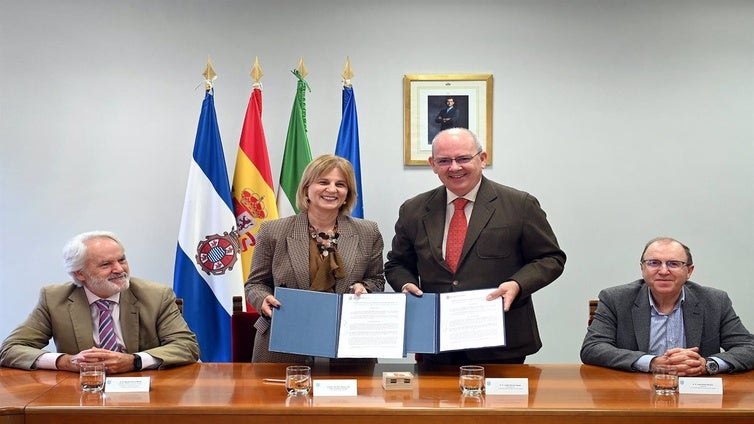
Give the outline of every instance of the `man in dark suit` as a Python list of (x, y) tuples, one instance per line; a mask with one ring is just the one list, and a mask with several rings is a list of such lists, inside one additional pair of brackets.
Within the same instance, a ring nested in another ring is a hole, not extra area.
[[(0, 347), (0, 366), (27, 369), (57, 369), (77, 372), (81, 362), (104, 362), (108, 374), (167, 367), (196, 362), (199, 356), (199, 348), (195, 335), (189, 328), (175, 302), (175, 295), (170, 287), (131, 277), (123, 246), (113, 233), (101, 231), (78, 234), (64, 247), (63, 254), (65, 266), (74, 281), (43, 287), (36, 307), (25, 321), (9, 335)], [(58, 353), (42, 350), (53, 338)]]
[(584, 363), (630, 371), (648, 372), (654, 365), (669, 365), (675, 367), (679, 375), (690, 376), (748, 370), (754, 368), (754, 337), (744, 326), (732, 307), (732, 302), (725, 292), (688, 281), (694, 269), (691, 253), (688, 247), (674, 239), (663, 237), (654, 239), (647, 243), (641, 257), (640, 265), (643, 278), (634, 282), (602, 290), (594, 319), (589, 327), (581, 349), (581, 358)]
[(440, 130), (443, 130), (457, 127), (458, 122), (460, 115), (459, 109), (455, 105), (455, 100), (452, 98), (446, 98), (446, 107), (440, 110), (438, 114), (435, 119), (435, 122), (440, 124)]
[[(487, 156), (475, 135), (467, 129), (455, 128), (440, 132), (433, 141), (429, 163), (444, 185), (408, 200), (401, 206), (395, 228), (395, 235), (385, 268), (385, 275), (394, 290), (420, 295), (425, 291), (432, 293), (491, 288), (496, 289), (489, 296), (490, 300), (502, 296), (505, 312), (506, 347), (476, 349), (422, 356), (425, 362), (448, 364), (481, 363), (523, 363), (526, 356), (537, 352), (541, 346), (531, 295), (552, 282), (562, 273), (566, 258), (536, 198), (525, 192), (498, 184), (482, 176)], [(448, 234), (456, 200), (459, 196), (468, 200), (463, 209), (468, 227), (458, 259), (446, 260)]]

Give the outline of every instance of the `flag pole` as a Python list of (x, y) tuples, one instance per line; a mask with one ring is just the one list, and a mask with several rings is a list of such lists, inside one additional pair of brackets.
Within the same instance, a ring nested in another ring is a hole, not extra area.
[(229, 181), (215, 107), (213, 83), (217, 76), (209, 57), (203, 74), (206, 89), (197, 127), (180, 224), (173, 279), (173, 287), (177, 297), (183, 298), (184, 304), (183, 315), (201, 345), (201, 361), (206, 362), (229, 362), (231, 358), (231, 330), (232, 298), (243, 294), (241, 266), (237, 265), (239, 246)]
[(261, 86), (260, 80), (263, 75), (264, 75), (259, 64), (258, 56), (255, 56), (255, 59), (253, 67), (250, 73), (249, 74), (252, 78), (254, 81), (254, 87)]
[(218, 77), (213, 67), (209, 55), (208, 57), (206, 67), (204, 73), (202, 74), (205, 78), (205, 91), (212, 90), (214, 81)]
[(302, 55), (296, 69), (302, 78), (305, 78), (308, 74), (308, 72), (304, 64), (304, 60)]
[(347, 58), (343, 73), (341, 74), (343, 78), (343, 83), (344, 87), (350, 87), (352, 86), (351, 81), (354, 75), (352, 71), (351, 65), (350, 62), (350, 57), (347, 57)]
[(305, 92), (311, 89), (304, 78), (308, 73), (304, 64), (303, 56), (301, 56), (297, 68), (291, 71), (298, 81), (286, 138), (277, 195), (276, 195), (278, 215), (282, 217), (293, 215), (299, 212), (296, 202), (296, 192), (304, 169), (312, 159), (307, 133)]
[[(254, 65), (249, 75), (254, 81), (241, 130), (232, 187), (233, 204), (237, 224), (243, 274), (245, 278), (249, 276), (256, 243), (256, 237), (263, 222), (278, 218), (272, 175), (265, 133), (262, 123), (262, 85), (260, 81), (263, 73), (259, 64), (259, 59), (255, 56)], [(246, 310), (253, 310), (253, 305), (247, 304)]]
[(357, 218), (364, 218), (363, 203), (363, 195), (361, 177), (361, 170), (358, 123), (355, 100), (352, 84), (352, 79), (354, 75), (350, 61), (350, 57), (347, 57), (346, 63), (342, 75), (343, 79), (342, 98), (342, 118), (336, 143), (335, 154), (349, 160), (353, 166), (356, 182), (356, 188), (357, 200), (350, 214)]

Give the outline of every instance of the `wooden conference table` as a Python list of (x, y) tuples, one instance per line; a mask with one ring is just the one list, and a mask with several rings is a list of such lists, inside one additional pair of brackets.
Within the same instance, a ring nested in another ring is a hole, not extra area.
[[(340, 423), (361, 424), (384, 423), (507, 423), (635, 423), (648, 421), (666, 423), (724, 422), (729, 423), (754, 422), (754, 372), (722, 376), (724, 395), (694, 395), (656, 396), (650, 386), (650, 374), (630, 373), (583, 365), (486, 365), (486, 377), (528, 378), (529, 395), (488, 395), (477, 398), (462, 397), (458, 388), (457, 367), (428, 368), (403, 364), (352, 365), (340, 364), (317, 364), (313, 369), (313, 379), (358, 379), (358, 397), (287, 396), (283, 384), (262, 382), (264, 378), (284, 378), (284, 364), (202, 363), (166, 370), (124, 374), (122, 376), (151, 376), (151, 390), (147, 393), (108, 393), (97, 395), (81, 393), (77, 374), (51, 371), (25, 371), (0, 368), (0, 423), (146, 423), (168, 424), (265, 422), (272, 423)], [(385, 391), (381, 385), (381, 371), (401, 371), (414, 370), (416, 378), (413, 390)]]

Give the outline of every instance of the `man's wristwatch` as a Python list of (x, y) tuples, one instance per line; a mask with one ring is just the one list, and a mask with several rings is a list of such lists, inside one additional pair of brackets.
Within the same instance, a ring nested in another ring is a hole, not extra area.
[(707, 357), (709, 358), (705, 358), (706, 360), (705, 368), (708, 375), (714, 375), (718, 373), (719, 371), (719, 364), (711, 357)]
[(134, 354), (133, 366), (135, 371), (140, 371), (142, 368), (142, 358), (138, 355)]

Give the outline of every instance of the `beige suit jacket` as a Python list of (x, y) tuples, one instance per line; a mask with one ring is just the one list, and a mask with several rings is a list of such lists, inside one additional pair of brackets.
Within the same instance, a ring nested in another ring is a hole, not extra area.
[[(38, 303), (26, 320), (7, 337), (0, 348), (0, 365), (15, 368), (32, 369), (37, 359), (46, 351), (42, 349), (53, 339), (58, 353), (75, 354), (94, 346), (93, 325), (90, 309), (83, 287), (69, 282), (42, 287)], [(195, 335), (189, 328), (175, 302), (175, 295), (171, 287), (131, 277), (129, 288), (120, 294), (120, 322), (127, 353), (145, 352), (162, 361), (160, 368), (196, 362), (199, 356), (199, 348)]]
[[(307, 214), (300, 214), (263, 223), (258, 234), (249, 277), (245, 285), (246, 300), (259, 311), (265, 297), (272, 294), (277, 286), (306, 290), (310, 287), (309, 268), (309, 235)], [(349, 293), (349, 286), (355, 282), (362, 282), (371, 293), (384, 291), (383, 251), (383, 239), (375, 222), (342, 215), (338, 218), (338, 252), (341, 256), (346, 275), (336, 280), (335, 293)], [(257, 331), (252, 362), (305, 362), (309, 357), (272, 352), (268, 351), (270, 320), (262, 316), (255, 325)]]

